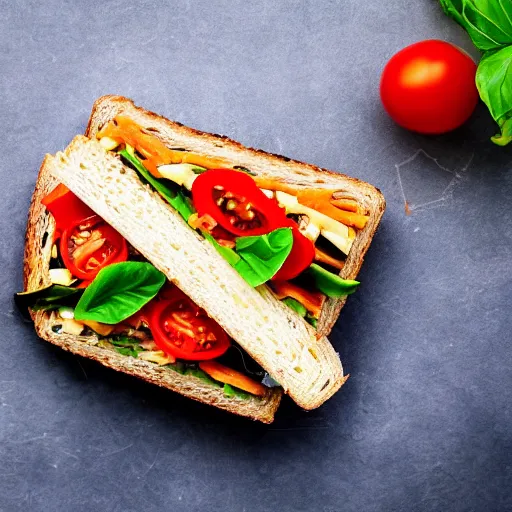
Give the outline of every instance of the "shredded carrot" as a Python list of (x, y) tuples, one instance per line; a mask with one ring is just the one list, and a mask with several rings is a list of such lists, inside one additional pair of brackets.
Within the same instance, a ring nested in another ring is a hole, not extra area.
[(348, 199), (332, 199), (330, 202), (337, 208), (342, 210), (349, 211), (355, 213), (361, 213), (361, 209), (357, 201), (352, 200)]
[(281, 181), (265, 177), (254, 177), (256, 183), (259, 188), (284, 192), (296, 196), (299, 203), (326, 215), (346, 225), (361, 229), (365, 226), (368, 221), (369, 217), (361, 214), (348, 211), (339, 208), (333, 204), (332, 196), (335, 190), (326, 189), (302, 188), (296, 188)]
[(268, 388), (248, 377), (242, 373), (227, 367), (215, 361), (203, 361), (199, 363), (199, 368), (202, 370), (215, 380), (230, 385), (257, 396), (264, 396)]
[(310, 292), (288, 281), (276, 281), (271, 283), (271, 285), (277, 298), (282, 299), (287, 297), (291, 297), (299, 302), (311, 313), (314, 318), (319, 318), (324, 300), (325, 300), (325, 295), (319, 292)]
[(360, 229), (364, 228), (364, 227), (368, 221), (369, 217), (355, 213), (339, 209), (331, 203), (333, 190), (317, 189), (303, 189), (297, 191), (297, 198), (299, 203), (316, 210), (346, 225)]
[(162, 177), (158, 170), (158, 166), (166, 164), (183, 163), (189, 163), (210, 169), (213, 168), (223, 168), (233, 166), (228, 162), (221, 158), (209, 157), (191, 152), (171, 150), (161, 141), (155, 136), (144, 132), (144, 129), (130, 118), (122, 115), (118, 115), (97, 133), (97, 138), (108, 137), (114, 139), (116, 142), (128, 144), (136, 149), (144, 158), (144, 165), (154, 176), (158, 178)]
[(336, 259), (325, 252), (315, 247), (315, 260), (329, 265), (339, 270), (343, 269), (344, 265), (345, 265), (344, 261)]

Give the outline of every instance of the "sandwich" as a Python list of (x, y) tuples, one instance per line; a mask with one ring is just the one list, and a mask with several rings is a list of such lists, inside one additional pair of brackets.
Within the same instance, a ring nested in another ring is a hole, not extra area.
[(339, 358), (325, 336), (331, 329), (347, 295), (357, 290), (356, 274), (384, 210), (384, 200), (378, 190), (360, 181), (247, 148), (223, 137), (197, 132), (138, 108), (125, 98), (109, 96), (96, 101), (85, 136), (76, 137), (64, 152), (44, 158), (30, 209), (25, 256), (25, 291), (15, 297), (18, 303), (29, 309), (39, 336), (68, 350), (223, 409), (264, 422), (271, 422), (283, 391), (305, 409), (314, 409), (335, 393), (346, 379)]

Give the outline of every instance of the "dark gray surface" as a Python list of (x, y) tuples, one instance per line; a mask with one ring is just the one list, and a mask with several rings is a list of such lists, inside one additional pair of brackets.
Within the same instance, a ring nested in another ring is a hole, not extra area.
[[(463, 32), (442, 14), (436, 1), (205, 1), (91, 1), (2, 2), (0, 6), (2, 165), (2, 189), (0, 415), (0, 512), (31, 511), (258, 511), (504, 511), (512, 509), (511, 368), (512, 148), (499, 149), (487, 141), (494, 129), (482, 105), (467, 126), (452, 134), (429, 139), (396, 128), (379, 107), (378, 77), (385, 61), (401, 47), (424, 38), (443, 38), (473, 51)], [(361, 274), (362, 286), (343, 311), (332, 338), (351, 377), (341, 392), (316, 412), (304, 413), (286, 401), (272, 427), (259, 426), (204, 407), (65, 353), (37, 339), (30, 325), (24, 324), (13, 310), (10, 294), (21, 286), (22, 243), (28, 205), (42, 155), (63, 148), (75, 133), (83, 131), (94, 98), (107, 93), (125, 94), (151, 109), (198, 128), (226, 134), (244, 143), (358, 176), (382, 188), (389, 206)], [(412, 208), (412, 216), (404, 214), (404, 193)]]

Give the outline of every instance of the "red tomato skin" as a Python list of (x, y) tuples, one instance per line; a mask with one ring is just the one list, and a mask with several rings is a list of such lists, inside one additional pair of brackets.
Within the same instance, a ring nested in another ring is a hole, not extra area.
[(386, 65), (383, 71), (380, 86), (380, 96), (385, 109), (395, 122), (404, 128), (424, 134), (441, 134), (459, 127), (470, 117), (478, 102), (478, 91), (475, 83), (476, 65), (469, 55), (454, 45), (440, 40), (425, 40), (406, 47), (393, 56)]

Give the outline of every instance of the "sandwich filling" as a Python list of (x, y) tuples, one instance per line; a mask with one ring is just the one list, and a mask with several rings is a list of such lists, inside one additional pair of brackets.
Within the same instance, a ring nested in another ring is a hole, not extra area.
[(55, 226), (49, 272), (52, 284), (40, 290), (16, 294), (15, 298), (21, 310), (53, 311), (57, 319), (53, 328), (54, 332), (79, 336), (96, 334), (99, 346), (132, 357), (165, 366), (174, 371), (200, 378), (214, 386), (223, 387), (226, 397), (246, 398), (250, 396), (263, 397), (269, 393), (270, 388), (277, 385), (264, 370), (243, 351), (212, 318), (177, 287), (167, 280), (165, 275), (148, 262), (116, 231), (61, 183), (41, 201), (54, 218)]
[(252, 287), (268, 284), (276, 296), (315, 327), (326, 298), (337, 298), (351, 294), (357, 289), (359, 282), (341, 278), (338, 274), (342, 270), (358, 232), (365, 227), (369, 219), (368, 212), (356, 199), (339, 190), (294, 187), (281, 181), (261, 176), (226, 159), (206, 156), (179, 148), (168, 148), (155, 134), (157, 130), (143, 128), (127, 116), (117, 115), (96, 134), (105, 149), (116, 153), (173, 207), (177, 210), (188, 224), (204, 236)]

